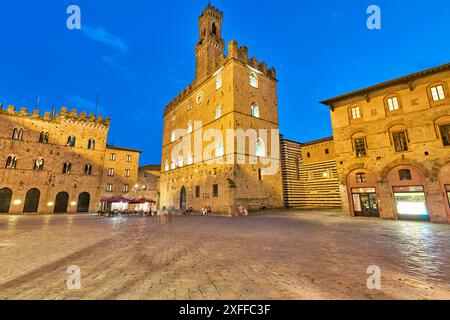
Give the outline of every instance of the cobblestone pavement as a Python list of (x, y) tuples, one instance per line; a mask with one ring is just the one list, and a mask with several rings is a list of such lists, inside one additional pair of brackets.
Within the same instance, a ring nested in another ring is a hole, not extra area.
[[(445, 299), (450, 299), (450, 226), (424, 223), (402, 222), (337, 217), (331, 212), (297, 211), (234, 219), (219, 217), (176, 217), (171, 221), (161, 218), (103, 218), (92, 216), (0, 216), (0, 299)], [(66, 289), (67, 268), (74, 264), (81, 268), (82, 290), (70, 290)], [(367, 268), (373, 264), (382, 269), (382, 289), (373, 291), (367, 289)]]

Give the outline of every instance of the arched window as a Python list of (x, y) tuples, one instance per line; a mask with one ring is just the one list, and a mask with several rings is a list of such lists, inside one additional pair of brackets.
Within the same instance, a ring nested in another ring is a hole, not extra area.
[(171, 168), (173, 171), (176, 167), (176, 162), (173, 160), (172, 159)]
[(194, 160), (192, 155), (189, 156), (187, 161), (188, 165), (192, 165)]
[(17, 157), (15, 156), (9, 156), (7, 159), (6, 164), (6, 168), (8, 169), (12, 169), (16, 168), (17, 162)]
[(19, 128), (14, 128), (13, 131), (12, 139), (15, 140), (22, 140), (23, 136), (23, 129)]
[(401, 106), (400, 101), (400, 99), (398, 95), (390, 95), (385, 98), (385, 107), (388, 112), (394, 112), (400, 110)]
[(189, 121), (188, 124), (188, 134), (192, 133), (193, 131), (193, 121)]
[(212, 26), (212, 33), (213, 35), (217, 35), (217, 28), (215, 23), (213, 23)]
[(39, 139), (39, 143), (45, 144), (49, 143), (48, 142), (49, 133), (47, 132), (41, 132), (40, 135)]
[(75, 147), (76, 141), (76, 137), (73, 137), (69, 136), (67, 142), (67, 146), (70, 147)]
[(328, 155), (329, 155), (330, 151), (329, 153), (329, 149), (325, 149), (325, 154)]
[(449, 97), (447, 83), (445, 82), (439, 82), (433, 84), (429, 86), (428, 90), (431, 103), (434, 104), (439, 103), (444, 100), (445, 100)]
[(218, 157), (222, 157), (224, 154), (224, 144), (222, 143), (216, 146), (215, 152), (215, 156)]
[(222, 108), (221, 106), (217, 106), (215, 112), (215, 119), (219, 119), (222, 115)]
[(249, 80), (250, 86), (255, 87), (253, 88), (258, 88), (259, 83), (258, 82), (258, 78), (255, 72), (251, 72), (249, 76)]
[(169, 162), (170, 161), (166, 160), (165, 165), (165, 170), (166, 172), (169, 171)]
[(251, 107), (251, 115), (256, 118), (259, 118), (260, 116), (260, 112), (259, 108), (257, 104), (253, 104)]
[(265, 143), (264, 142), (261, 138), (258, 138), (256, 145), (256, 156), (259, 157), (265, 157), (266, 155)]
[(44, 169), (44, 159), (42, 158), (37, 158), (34, 163), (34, 170), (36, 170), (40, 171)]
[(222, 86), (222, 76), (220, 75), (219, 74), (216, 78), (216, 90), (220, 89)]
[(88, 175), (92, 175), (92, 165), (90, 164), (86, 164), (85, 167), (85, 174)]
[(95, 140), (93, 139), (89, 139), (88, 144), (88, 149), (93, 150), (95, 149)]
[(63, 169), (62, 173), (65, 174), (70, 174), (71, 170), (71, 163), (66, 163), (63, 165)]

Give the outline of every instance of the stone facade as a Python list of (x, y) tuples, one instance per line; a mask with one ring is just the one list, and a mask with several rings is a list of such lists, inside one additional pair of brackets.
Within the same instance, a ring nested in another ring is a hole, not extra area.
[[(268, 69), (265, 62), (259, 63), (256, 57), (249, 59), (247, 47), (238, 47), (237, 41), (231, 41), (228, 46), (228, 56), (224, 56), (224, 41), (221, 37), (223, 13), (209, 5), (199, 18), (200, 36), (195, 52), (197, 57), (196, 76), (192, 86), (188, 85), (164, 110), (164, 131), (162, 155), (161, 192), (161, 206), (179, 209), (192, 208), (197, 211), (209, 206), (217, 214), (234, 215), (240, 205), (253, 209), (264, 207), (283, 207), (283, 202), (279, 150), (277, 90), (275, 69)], [(237, 141), (233, 136), (226, 140), (227, 132), (235, 132), (240, 129), (246, 131), (251, 128), (256, 135), (247, 140), (244, 148), (240, 149), (237, 142), (234, 146), (228, 146), (228, 141)], [(265, 174), (268, 166), (264, 161), (271, 162), (278, 167), (272, 174)], [(188, 147), (181, 153), (173, 151), (179, 146), (182, 140)], [(259, 129), (270, 130), (266, 137)]]
[[(105, 169), (109, 154), (114, 148), (106, 145), (110, 121), (100, 116), (96, 117), (92, 114), (87, 116), (85, 112), (78, 114), (76, 110), (69, 112), (64, 106), (58, 114), (54, 111), (41, 115), (37, 109), (29, 114), (27, 109), (16, 110), (14, 106), (8, 106), (7, 110), (0, 107), (0, 158), (2, 162), (0, 169), (0, 213), (10, 213), (14, 214), (29, 213), (38, 213), (47, 214), (58, 213), (95, 212), (100, 209), (100, 198), (108, 194), (106, 189), (109, 178), (106, 174)], [(139, 152), (131, 151), (126, 154), (132, 154), (133, 162), (125, 164), (131, 169), (130, 185), (134, 185), (137, 179)], [(126, 162), (125, 155), (122, 160), (117, 162)]]
[(156, 202), (157, 206), (159, 205), (159, 201), (160, 195), (159, 190), (160, 186), (161, 166), (159, 165), (147, 165), (145, 166), (139, 167), (137, 182), (133, 191), (129, 198), (137, 199), (144, 198), (152, 200)]
[(434, 222), (447, 222), (450, 215), (450, 115), (450, 63), (420, 72), (322, 102), (330, 107), (340, 184), (340, 190), (343, 201), (343, 214), (352, 216), (359, 215), (379, 216), (384, 219), (429, 219)]
[(338, 177), (333, 138), (327, 138), (319, 140), (303, 143), (282, 139), (281, 146), (283, 176), (284, 196), (284, 203), (286, 208), (341, 208), (341, 202)]

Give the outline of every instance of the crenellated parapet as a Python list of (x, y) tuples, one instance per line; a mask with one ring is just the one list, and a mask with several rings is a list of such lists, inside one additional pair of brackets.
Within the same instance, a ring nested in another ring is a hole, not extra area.
[(0, 113), (4, 113), (15, 116), (20, 117), (26, 117), (33, 118), (38, 120), (47, 121), (52, 121), (65, 122), (79, 125), (98, 126), (104, 127), (105, 129), (109, 128), (110, 124), (110, 119), (109, 117), (105, 119), (100, 114), (97, 118), (93, 112), (88, 115), (84, 111), (78, 114), (77, 110), (73, 109), (69, 112), (66, 106), (61, 107), (59, 114), (55, 111), (51, 113), (50, 112), (46, 112), (42, 115), (38, 109), (35, 109), (30, 113), (26, 107), (23, 107), (19, 109), (12, 105), (8, 105), (7, 109), (3, 109), (3, 105), (0, 103)]
[(253, 68), (259, 71), (269, 77), (276, 79), (276, 71), (274, 67), (268, 69), (267, 63), (263, 61), (260, 63), (258, 62), (258, 58), (254, 56), (249, 59), (248, 51), (248, 47), (244, 46), (239, 47), (236, 40), (231, 40), (228, 45), (228, 59), (234, 59), (239, 61), (244, 64), (248, 65)]
[(221, 21), (223, 20), (223, 12), (220, 11), (220, 10), (213, 6), (209, 3), (208, 5), (201, 15), (200, 14), (199, 20), (200, 20), (206, 15), (207, 15), (211, 16)]

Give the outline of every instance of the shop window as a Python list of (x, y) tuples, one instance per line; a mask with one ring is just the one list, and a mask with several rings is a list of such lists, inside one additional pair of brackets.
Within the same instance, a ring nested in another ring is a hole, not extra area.
[(408, 169), (401, 169), (403, 170), (399, 170), (399, 179), (402, 181), (408, 181), (412, 180), (412, 175), (410, 170)]

